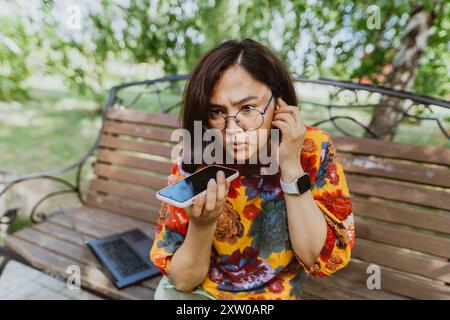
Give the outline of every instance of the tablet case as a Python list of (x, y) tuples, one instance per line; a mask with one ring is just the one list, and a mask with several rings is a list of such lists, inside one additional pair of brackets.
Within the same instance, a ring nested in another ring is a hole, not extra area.
[(159, 270), (150, 260), (149, 255), (153, 240), (149, 238), (139, 229), (133, 229), (133, 230), (99, 239), (89, 241), (85, 242), (95, 255), (115, 286), (119, 289), (134, 284), (152, 276), (160, 274)]

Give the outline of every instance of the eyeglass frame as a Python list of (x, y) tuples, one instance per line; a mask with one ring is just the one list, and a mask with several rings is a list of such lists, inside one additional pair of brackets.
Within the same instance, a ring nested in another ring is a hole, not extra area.
[[(253, 129), (245, 129), (241, 127), (237, 121), (237, 116), (241, 111), (242, 113), (242, 109), (235, 114), (236, 115), (224, 116), (221, 113), (220, 115), (225, 121), (225, 125), (224, 129), (220, 130), (222, 131), (226, 130), (227, 126), (227, 118), (234, 118), (234, 120), (239, 127), (245, 131), (253, 131), (257, 130), (261, 127), (264, 122), (264, 120), (257, 128)], [(271, 97), (270, 98), (266, 106), (263, 111), (261, 111), (253, 107), (252, 106), (252, 110), (254, 110), (261, 114), (261, 115), (263, 118), (264, 119), (264, 115), (267, 113), (267, 109), (268, 109), (275, 95), (276, 94), (272, 91)], [(210, 113), (212, 112), (208, 112), (208, 116)]]

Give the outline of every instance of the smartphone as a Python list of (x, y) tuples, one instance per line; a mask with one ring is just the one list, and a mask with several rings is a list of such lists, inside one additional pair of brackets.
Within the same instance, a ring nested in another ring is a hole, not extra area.
[(180, 208), (185, 208), (191, 205), (196, 196), (203, 196), (206, 192), (208, 181), (212, 178), (216, 180), (216, 175), (218, 171), (223, 171), (225, 175), (226, 180), (231, 181), (238, 177), (239, 173), (237, 170), (218, 165), (210, 165), (174, 183), (163, 188), (156, 193), (156, 198)]

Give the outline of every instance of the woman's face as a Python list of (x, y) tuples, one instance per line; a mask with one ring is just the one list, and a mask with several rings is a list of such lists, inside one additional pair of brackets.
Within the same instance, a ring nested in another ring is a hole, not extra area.
[[(225, 116), (233, 116), (242, 109), (255, 108), (262, 112), (267, 105), (271, 97), (272, 93), (268, 86), (253, 79), (251, 75), (240, 66), (236, 65), (226, 70), (216, 85), (210, 100), (210, 111), (220, 112)], [(226, 130), (223, 134), (223, 145), (226, 151), (237, 161), (244, 161), (255, 155), (259, 149), (263, 148), (267, 143), (271, 128), (275, 105), (275, 99), (273, 98), (263, 117), (262, 123), (259, 129), (251, 131), (244, 131), (236, 122), (234, 118), (227, 118)], [(209, 126), (213, 127), (210, 122)]]

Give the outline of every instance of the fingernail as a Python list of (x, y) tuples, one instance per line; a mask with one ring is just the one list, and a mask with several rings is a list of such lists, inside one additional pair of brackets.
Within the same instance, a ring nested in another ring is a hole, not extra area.
[(215, 180), (212, 178), (210, 178), (210, 180), (208, 182), (209, 185), (213, 186), (215, 184)]

